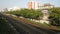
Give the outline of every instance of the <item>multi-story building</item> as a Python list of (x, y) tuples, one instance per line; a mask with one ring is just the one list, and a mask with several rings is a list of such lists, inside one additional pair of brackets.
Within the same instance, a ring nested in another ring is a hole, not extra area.
[(38, 9), (38, 2), (28, 2), (28, 9)]
[(54, 7), (54, 5), (48, 4), (43, 4), (42, 6), (38, 6), (40, 10), (41, 9), (49, 9)]
[(50, 3), (46, 4), (43, 4), (41, 5), (37, 2), (30, 1), (32, 2), (28, 2), (28, 9), (49, 9), (54, 7), (54, 5), (48, 4)]

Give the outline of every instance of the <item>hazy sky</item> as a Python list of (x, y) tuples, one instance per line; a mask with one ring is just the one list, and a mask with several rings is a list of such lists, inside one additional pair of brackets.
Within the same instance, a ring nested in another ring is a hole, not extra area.
[[(27, 7), (27, 3), (32, 0), (0, 0), (0, 9), (6, 8), (10, 8), (16, 6), (23, 8)], [(60, 0), (34, 0), (32, 1), (36, 1), (42, 4), (47, 3), (54, 4), (52, 5), (59, 6), (60, 8)]]

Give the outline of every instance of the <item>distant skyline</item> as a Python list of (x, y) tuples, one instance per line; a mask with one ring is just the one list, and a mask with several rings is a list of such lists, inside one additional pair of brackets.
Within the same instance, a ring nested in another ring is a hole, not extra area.
[(41, 4), (49, 3), (58, 7), (60, 7), (60, 0), (0, 0), (0, 10), (6, 8), (10, 8), (16, 6), (22, 8), (27, 8), (28, 6), (27, 5), (29, 1), (35, 1)]

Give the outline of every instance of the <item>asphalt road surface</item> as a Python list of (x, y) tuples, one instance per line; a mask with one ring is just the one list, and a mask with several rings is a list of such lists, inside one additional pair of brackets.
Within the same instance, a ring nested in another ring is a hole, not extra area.
[[(51, 30), (43, 28), (39, 28), (35, 26), (30, 25), (22, 22), (9, 17), (4, 15), (0, 13), (0, 17), (1, 16), (4, 18), (6, 18), (6, 20), (8, 23), (8, 24), (10, 27), (11, 28), (15, 31), (15, 34), (57, 34), (57, 33)], [(8, 34), (9, 34), (9, 33), (8, 32)], [(11, 32), (11, 34), (12, 34), (12, 33)]]

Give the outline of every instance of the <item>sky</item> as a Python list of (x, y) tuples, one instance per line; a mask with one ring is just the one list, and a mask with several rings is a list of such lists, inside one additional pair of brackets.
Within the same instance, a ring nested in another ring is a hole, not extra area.
[(35, 1), (40, 3), (41, 4), (49, 3), (58, 7), (60, 7), (60, 0), (0, 0), (0, 9), (9, 8), (16, 6), (22, 8), (27, 8), (28, 6), (27, 5), (29, 1)]

